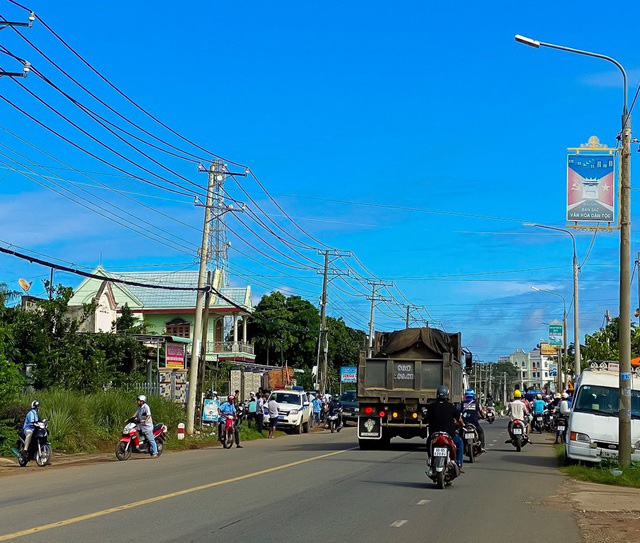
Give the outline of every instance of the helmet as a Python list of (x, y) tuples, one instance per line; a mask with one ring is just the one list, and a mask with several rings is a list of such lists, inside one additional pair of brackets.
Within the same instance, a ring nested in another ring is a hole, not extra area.
[(514, 392), (514, 398), (521, 398), (522, 395), (520, 390), (518, 389), (517, 388)]
[(561, 397), (564, 401), (565, 400), (569, 398), (569, 396), (565, 391), (564, 393), (562, 393)]
[(142, 402), (146, 403), (147, 399), (145, 395), (139, 395), (137, 398), (138, 401), (142, 401)]
[(216, 390), (213, 390), (212, 393), (212, 395), (217, 396), (218, 394)]
[(542, 399), (542, 395), (541, 394), (537, 394), (536, 397), (536, 399), (540, 400)]
[(554, 396), (555, 399), (559, 399), (561, 398), (561, 394), (559, 393), (555, 393)]
[(465, 391), (465, 396), (469, 398), (475, 398), (475, 391), (471, 388), (470, 388)]
[(34, 400), (31, 404), (31, 409), (38, 409), (40, 405), (40, 403), (39, 402)]
[(437, 388), (436, 398), (442, 400), (447, 400), (449, 397), (449, 390), (447, 386), (446, 385), (442, 385)]
[(229, 395), (227, 399), (229, 403), (230, 402), (233, 402), (235, 400), (235, 396), (233, 395)]

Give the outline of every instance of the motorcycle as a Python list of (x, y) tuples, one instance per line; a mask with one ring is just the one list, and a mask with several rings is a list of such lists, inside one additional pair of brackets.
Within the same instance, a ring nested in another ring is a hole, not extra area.
[(238, 427), (246, 417), (247, 415), (247, 410), (248, 412), (247, 406), (245, 402), (239, 402), (236, 408), (237, 422)]
[(426, 475), (436, 484), (439, 489), (445, 489), (446, 486), (450, 486), (453, 480), (460, 475), (460, 469), (455, 460), (456, 456), (456, 447), (450, 435), (445, 432), (436, 432), (431, 436), (427, 461), (427, 468)]
[(486, 420), (492, 425), (494, 421), (495, 422), (496, 417), (495, 412), (495, 408), (493, 407), (488, 407), (487, 410), (486, 416)]
[(561, 444), (566, 442), (566, 430), (568, 422), (568, 418), (563, 415), (558, 414), (557, 418), (556, 431), (557, 432), (556, 437), (556, 441), (559, 436)]
[(30, 460), (35, 460), (38, 466), (42, 467), (50, 463), (52, 452), (50, 444), (48, 440), (48, 425), (46, 419), (34, 423), (34, 429), (29, 446), (27, 451), (23, 450), (25, 437), (23, 430), (19, 432), (19, 438), (13, 451), (18, 458), (18, 462), (21, 467), (25, 467)]
[(234, 443), (235, 435), (234, 419), (232, 415), (223, 415), (220, 434), (220, 441), (224, 449), (228, 449), (232, 447)]
[(547, 407), (544, 412), (544, 422), (543, 426), (545, 431), (550, 432), (555, 432), (556, 424), (556, 416), (552, 407)]
[[(116, 447), (115, 452), (117, 459), (121, 461), (128, 460), (132, 453), (140, 453), (151, 454), (149, 445), (143, 434), (139, 433), (137, 426), (138, 420), (134, 417), (127, 420), (120, 439)], [(162, 454), (164, 447), (164, 442), (166, 441), (168, 432), (167, 427), (161, 423), (153, 426), (153, 433), (156, 443), (158, 457)]]
[(522, 448), (530, 441), (526, 432), (526, 425), (523, 420), (518, 419), (514, 419), (509, 429), (510, 439), (505, 442), (508, 443), (512, 443), (518, 452), (521, 452)]
[(482, 455), (482, 446), (477, 429), (473, 424), (465, 424), (461, 432), (463, 440), (465, 444), (465, 453), (468, 457), (470, 463), (474, 463), (477, 456)]
[(533, 416), (532, 429), (537, 431), (541, 434), (544, 428), (544, 415), (540, 413), (541, 414), (534, 414)]
[(342, 410), (333, 412), (333, 414), (327, 414), (327, 424), (332, 434), (336, 431), (338, 432), (341, 430), (342, 426), (339, 421)]

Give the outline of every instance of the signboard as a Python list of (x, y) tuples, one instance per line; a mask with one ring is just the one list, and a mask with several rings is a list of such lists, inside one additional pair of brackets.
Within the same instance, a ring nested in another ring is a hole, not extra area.
[(558, 368), (557, 364), (550, 364), (549, 367), (549, 376), (552, 377), (557, 377), (558, 373)]
[(175, 343), (167, 342), (165, 352), (165, 367), (172, 369), (184, 369), (185, 363), (185, 344), (181, 343)]
[(567, 221), (574, 222), (614, 222), (614, 200), (615, 190), (614, 167), (614, 156), (610, 154), (569, 154), (567, 160)]
[(548, 343), (541, 343), (540, 346), (540, 352), (542, 356), (553, 356), (557, 354), (557, 346), (551, 345)]
[(353, 366), (344, 366), (340, 368), (340, 383), (357, 383), (357, 367)]
[(218, 415), (219, 401), (212, 399), (204, 399), (203, 408), (203, 416), (202, 418), (203, 422), (218, 422)]
[(549, 336), (549, 344), (553, 346), (557, 346), (561, 347), (563, 344), (563, 325), (558, 323), (551, 323), (548, 328), (549, 330), (548, 334)]

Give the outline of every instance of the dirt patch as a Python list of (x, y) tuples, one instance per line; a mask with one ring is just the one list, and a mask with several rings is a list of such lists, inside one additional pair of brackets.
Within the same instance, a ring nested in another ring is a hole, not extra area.
[(582, 540), (586, 543), (640, 543), (640, 489), (590, 483), (570, 479), (563, 484), (558, 495), (549, 498), (547, 505), (554, 507), (571, 507), (580, 530)]

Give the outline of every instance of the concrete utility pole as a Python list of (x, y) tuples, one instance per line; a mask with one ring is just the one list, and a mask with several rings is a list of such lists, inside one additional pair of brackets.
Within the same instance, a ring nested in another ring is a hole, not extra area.
[(503, 372), (503, 404), (506, 408), (507, 398), (507, 385), (506, 372)]
[(322, 351), (322, 370), (320, 373), (320, 391), (323, 396), (325, 396), (328, 379), (327, 380), (328, 362), (328, 333), (326, 323), (327, 284), (328, 282), (329, 256), (329, 251), (324, 251), (324, 264), (323, 283), (321, 303), (321, 324), (319, 340), (319, 355)]
[(209, 254), (209, 238), (215, 179), (216, 175), (220, 175), (222, 163), (214, 162), (211, 166), (209, 171), (202, 237), (198, 278), (198, 289), (196, 303), (190, 367), (187, 408), (187, 419), (186, 430), (188, 434), (193, 434), (194, 428), (198, 375), (199, 364), (202, 335), (202, 313), (207, 266)]
[[(321, 324), (319, 334), (316, 366), (318, 370), (318, 374), (320, 387), (320, 392), (325, 395), (328, 385), (328, 328), (326, 322), (326, 312), (329, 276), (333, 278), (343, 275), (349, 275), (349, 272), (330, 267), (330, 264), (338, 258), (352, 255), (351, 251), (329, 250), (318, 250), (318, 254), (324, 255), (324, 265), (322, 270), (315, 270), (323, 275), (323, 282), (322, 293), (320, 302), (321, 308)], [(329, 259), (334, 256), (334, 260)]]
[[(200, 402), (204, 389), (204, 385), (206, 369), (207, 336), (210, 310), (211, 292), (210, 289), (205, 293), (204, 308), (204, 313), (202, 327), (202, 345), (200, 353), (200, 359), (199, 370), (200, 374), (199, 385), (197, 393), (198, 402)], [(212, 271), (207, 271), (207, 286), (212, 287)], [(199, 414), (200, 416), (200, 426), (202, 429), (203, 418), (202, 405), (200, 404)]]
[(410, 326), (410, 305), (407, 305), (406, 308), (406, 323), (405, 327), (407, 330)]
[(635, 316), (638, 317), (638, 321), (640, 325), (640, 252), (638, 252), (638, 256), (636, 261), (635, 264), (637, 268), (637, 281), (638, 307), (635, 312)]
[(378, 301), (391, 301), (377, 294), (377, 287), (392, 286), (394, 282), (386, 282), (382, 280), (368, 280), (367, 282), (372, 288), (372, 293), (370, 297), (367, 297), (371, 302), (369, 326), (369, 337), (367, 355), (369, 358), (373, 356), (373, 348), (375, 332), (374, 318), (375, 314), (375, 306)]

